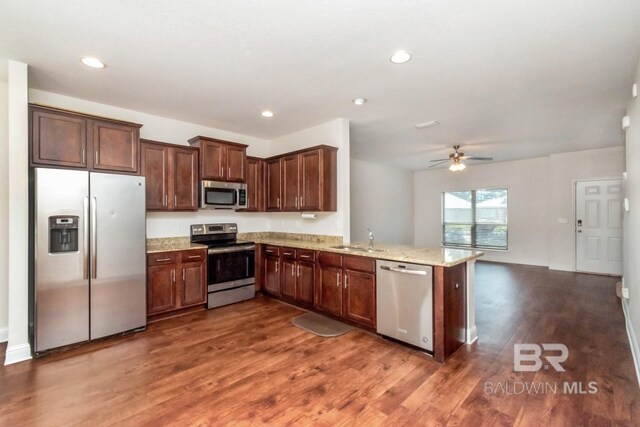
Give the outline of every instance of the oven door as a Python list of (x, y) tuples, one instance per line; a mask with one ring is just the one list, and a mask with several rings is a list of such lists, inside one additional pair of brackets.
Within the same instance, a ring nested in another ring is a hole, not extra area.
[(246, 285), (254, 283), (255, 269), (255, 244), (248, 246), (244, 246), (225, 248), (210, 248), (208, 251), (208, 279), (209, 291), (215, 291), (232, 287)]

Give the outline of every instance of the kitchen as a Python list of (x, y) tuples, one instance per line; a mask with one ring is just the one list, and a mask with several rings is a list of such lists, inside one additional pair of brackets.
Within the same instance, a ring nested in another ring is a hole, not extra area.
[[(370, 225), (376, 237), (374, 245), (384, 249), (385, 244), (399, 243), (383, 235), (388, 232), (384, 227), (384, 223), (378, 226), (361, 222), (355, 222), (349, 212), (360, 208), (358, 204), (354, 206), (353, 199), (362, 196), (362, 190), (358, 189), (358, 194), (349, 194), (354, 192), (351, 163), (353, 159), (350, 152), (352, 148), (352, 131), (349, 121), (344, 119), (333, 119), (319, 125), (308, 126), (305, 130), (294, 132), (278, 138), (270, 139), (263, 139), (243, 134), (236, 134), (215, 128), (191, 124), (187, 121), (176, 120), (124, 108), (116, 107), (71, 96), (60, 95), (49, 91), (29, 88), (22, 105), (32, 104), (47, 105), (103, 118), (116, 119), (141, 124), (140, 138), (150, 141), (162, 141), (187, 147), (188, 140), (199, 135), (236, 143), (247, 145), (247, 156), (265, 159), (313, 147), (324, 145), (337, 148), (336, 155), (336, 210), (327, 212), (307, 212), (316, 215), (307, 218), (302, 216), (300, 211), (294, 212), (241, 212), (235, 213), (223, 211), (213, 213), (209, 210), (162, 212), (147, 212), (146, 229), (147, 239), (164, 238), (189, 237), (190, 226), (196, 224), (219, 224), (236, 223), (240, 233), (259, 233), (266, 232), (334, 236), (343, 237), (345, 245), (349, 243), (349, 237), (364, 248), (368, 245), (366, 227)], [(256, 320), (255, 314), (241, 308), (243, 303), (189, 314), (174, 319), (174, 326), (182, 325), (192, 329), (197, 325), (204, 331), (211, 330), (212, 325), (207, 327), (204, 316), (212, 316), (216, 319), (216, 312)], [(291, 315), (288, 306), (273, 305), (264, 302), (274, 300), (266, 297), (260, 297), (256, 302), (266, 310), (265, 314), (281, 320)], [(161, 387), (154, 398), (157, 403), (170, 398), (170, 390), (178, 386), (167, 383), (156, 385)], [(152, 333), (171, 334), (172, 327), (167, 323), (173, 321), (169, 319), (152, 323), (149, 329), (158, 328)], [(271, 336), (277, 343), (284, 344), (288, 339), (301, 340), (301, 336), (288, 332), (283, 336), (278, 336), (274, 330), (269, 330), (265, 336)], [(66, 357), (82, 354), (82, 350), (74, 349), (65, 356), (61, 353), (44, 357), (39, 360), (64, 361)], [(405, 353), (406, 348), (398, 345), (401, 353), (394, 353), (397, 361), (406, 361), (407, 359), (416, 364), (415, 353)], [(357, 337), (355, 342), (342, 344), (353, 345), (360, 341), (370, 342), (372, 336), (366, 334), (362, 328), (352, 333)], [(102, 349), (118, 353), (117, 346), (98, 342), (92, 345), (94, 349)], [(233, 366), (234, 361), (228, 357), (239, 355), (238, 350), (223, 354), (217, 351), (220, 358)], [(18, 64), (11, 64), (13, 76), (25, 75), (26, 69), (20, 71)], [(158, 359), (157, 350), (152, 350), (154, 363), (159, 363), (169, 369), (166, 360)], [(329, 252), (352, 256), (348, 249), (336, 249), (332, 251), (327, 247), (323, 247)], [(357, 365), (356, 354), (345, 350), (353, 368)], [(397, 343), (384, 341), (384, 352), (390, 355), (396, 350), (386, 346)], [(264, 351), (279, 360), (283, 355), (279, 355), (275, 349), (268, 351), (265, 346)], [(409, 398), (404, 407), (417, 409), (416, 402)], [(423, 365), (417, 364), (415, 369), (439, 369), (432, 365)], [(443, 375), (452, 368), (446, 362), (438, 375)], [(317, 344), (319, 348), (329, 351), (330, 344)], [(261, 245), (258, 235), (254, 234), (250, 239)], [(186, 414), (176, 415), (176, 420), (187, 420)], [(186, 347), (195, 350), (196, 339), (190, 346), (185, 340)], [(25, 164), (15, 166), (10, 164), (11, 171), (15, 168), (26, 168)], [(247, 345), (250, 352), (258, 351), (256, 346)], [(136, 357), (136, 366), (142, 366), (142, 358)], [(194, 355), (199, 361), (204, 355), (197, 351)], [(269, 402), (268, 396), (264, 396), (263, 406), (268, 406)], [(234, 328), (228, 319), (224, 324), (226, 328)], [(237, 366), (247, 366), (244, 361), (237, 360)], [(122, 340), (137, 340), (135, 334)], [(482, 341), (483, 329), (479, 327), (478, 335)], [(272, 398), (280, 404), (280, 395)], [(195, 323), (189, 326), (186, 319), (190, 319)], [(280, 247), (291, 247), (290, 241)], [(231, 369), (228, 375), (234, 375), (235, 370)], [(398, 225), (389, 222), (390, 228)], [(460, 351), (465, 352), (467, 347), (463, 346)], [(169, 194), (165, 192), (169, 206)], [(467, 172), (472, 172), (475, 167), (471, 167)], [(337, 417), (338, 412), (334, 412), (332, 416)], [(326, 246), (337, 246), (340, 244), (331, 244)], [(398, 211), (397, 216), (404, 215)], [(170, 371), (162, 371), (164, 375)], [(182, 335), (186, 332), (177, 332)], [(15, 298), (15, 292), (11, 298)]]

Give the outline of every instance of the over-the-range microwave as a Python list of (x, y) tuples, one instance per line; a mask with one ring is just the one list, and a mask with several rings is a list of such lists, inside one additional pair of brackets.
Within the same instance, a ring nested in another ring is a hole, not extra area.
[(247, 208), (247, 186), (243, 183), (237, 183), (202, 180), (201, 182), (200, 207), (207, 209), (229, 209), (234, 210)]

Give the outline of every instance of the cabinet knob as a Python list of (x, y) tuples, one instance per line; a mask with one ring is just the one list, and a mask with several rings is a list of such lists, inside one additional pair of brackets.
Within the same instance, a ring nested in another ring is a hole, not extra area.
[(459, 284), (457, 283), (455, 283), (455, 288), (458, 289), (459, 288)]

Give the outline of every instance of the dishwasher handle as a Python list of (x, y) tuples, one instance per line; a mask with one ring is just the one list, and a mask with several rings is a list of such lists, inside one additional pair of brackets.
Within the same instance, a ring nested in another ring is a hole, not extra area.
[(389, 271), (394, 272), (405, 274), (410, 274), (415, 275), (426, 276), (427, 275), (427, 271), (421, 270), (410, 270), (404, 269), (385, 266), (384, 265), (379, 267), (381, 268), (381, 269)]

